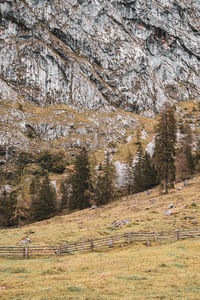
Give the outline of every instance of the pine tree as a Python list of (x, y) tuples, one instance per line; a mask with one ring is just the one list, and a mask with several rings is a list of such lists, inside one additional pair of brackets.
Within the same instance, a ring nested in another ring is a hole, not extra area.
[(24, 194), (23, 194), (21, 198), (19, 199), (18, 200), (16, 205), (14, 214), (12, 218), (11, 219), (12, 223), (18, 226), (22, 226), (25, 222), (30, 216), (30, 204), (28, 200)]
[(183, 132), (184, 136), (182, 140), (181, 141), (181, 147), (186, 156), (187, 161), (189, 170), (191, 175), (194, 171), (194, 162), (192, 153), (192, 149), (193, 137), (191, 129), (189, 125), (189, 124), (184, 123), (186, 124), (183, 124)]
[(125, 179), (125, 183), (127, 190), (128, 195), (131, 195), (133, 191), (133, 156), (131, 152), (129, 151), (127, 158), (126, 171)]
[(56, 191), (55, 189), (50, 182), (49, 177), (47, 172), (38, 193), (32, 200), (32, 206), (33, 216), (35, 220), (41, 220), (46, 219), (52, 216), (56, 211)]
[(98, 205), (103, 205), (111, 201), (114, 195), (114, 185), (115, 173), (115, 169), (111, 161), (110, 160), (110, 156), (108, 152), (106, 152), (106, 155), (104, 163), (102, 166), (102, 171), (101, 169), (97, 178), (96, 186), (95, 191), (95, 203)]
[(40, 176), (37, 174), (32, 180), (30, 185), (29, 190), (30, 195), (36, 195), (38, 193), (40, 186)]
[(61, 183), (61, 194), (62, 192), (61, 204), (60, 209), (61, 211), (65, 209), (69, 206), (70, 188), (70, 184), (69, 179), (67, 179)]
[(159, 182), (156, 170), (152, 162), (150, 155), (146, 152), (145, 153), (144, 157), (143, 170), (143, 176), (142, 176), (144, 179), (144, 186), (145, 190), (149, 189), (159, 184)]
[(181, 124), (180, 130), (179, 147), (177, 151), (176, 167), (177, 169), (177, 179), (186, 179), (191, 174), (193, 174), (195, 166), (194, 164), (194, 160), (192, 152), (192, 148), (193, 138), (191, 129), (189, 125), (189, 124), (184, 123), (186, 124)]
[(144, 178), (144, 159), (143, 148), (140, 140), (138, 139), (137, 143), (138, 147), (136, 155), (136, 162), (133, 168), (133, 192), (136, 193), (140, 192), (144, 190), (145, 190), (145, 188), (144, 183), (145, 185)]
[(15, 191), (13, 191), (9, 194), (7, 193), (5, 189), (4, 189), (0, 198), (0, 208), (1, 222), (2, 226), (9, 227), (13, 225), (13, 223), (12, 219), (14, 215), (17, 203), (17, 192)]
[(80, 152), (75, 161), (75, 170), (74, 174), (70, 177), (71, 189), (72, 189), (70, 198), (69, 199), (69, 208), (72, 209), (82, 209), (86, 208), (90, 206), (91, 190), (90, 180), (91, 180), (90, 166), (89, 162), (88, 153), (85, 147), (83, 147)]
[(168, 193), (169, 186), (173, 185), (175, 178), (176, 171), (175, 166), (175, 157), (176, 151), (175, 147), (176, 143), (176, 139), (177, 127), (175, 115), (175, 109), (170, 104), (166, 103), (163, 108), (157, 125), (155, 129), (156, 136), (155, 137), (155, 151), (154, 155), (156, 167), (158, 174), (160, 180), (164, 187), (165, 193)]

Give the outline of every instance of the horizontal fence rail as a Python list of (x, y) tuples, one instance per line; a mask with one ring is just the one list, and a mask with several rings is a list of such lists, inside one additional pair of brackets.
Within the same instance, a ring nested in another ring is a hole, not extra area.
[(192, 230), (194, 229), (190, 229), (182, 231), (180, 230), (176, 230), (172, 232), (163, 231), (161, 232), (130, 232), (119, 235), (112, 236), (79, 242), (74, 242), (60, 245), (52, 246), (31, 246), (27, 245), (21, 246), (0, 246), (0, 256), (18, 256), (26, 259), (33, 256), (47, 256), (62, 255), (67, 254), (84, 251), (91, 251), (101, 249), (112, 248), (119, 245), (123, 246), (130, 243), (139, 242), (157, 242), (162, 241), (181, 240), (195, 238), (200, 238), (200, 229)]

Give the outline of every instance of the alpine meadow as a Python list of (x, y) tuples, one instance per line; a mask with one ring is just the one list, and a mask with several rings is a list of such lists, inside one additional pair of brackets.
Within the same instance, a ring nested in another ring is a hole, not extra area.
[(0, 299), (5, 300), (147, 300), (159, 299), (172, 300), (200, 300), (199, 248), (200, 236), (200, 34), (200, 0), (54, 0), (0, 0)]

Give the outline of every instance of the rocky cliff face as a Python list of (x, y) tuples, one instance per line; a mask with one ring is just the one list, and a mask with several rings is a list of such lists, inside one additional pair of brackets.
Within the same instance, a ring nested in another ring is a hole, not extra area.
[(198, 99), (200, 92), (200, 80), (199, 76), (200, 66), (200, 28), (199, 24), (200, 12), (199, 0), (84, 0), (0, 0), (0, 90), (2, 99), (25, 100), (44, 106), (50, 104), (66, 104), (78, 108), (97, 110), (102, 107), (106, 110), (111, 105), (132, 112), (144, 111), (157, 112), (165, 100), (180, 101)]

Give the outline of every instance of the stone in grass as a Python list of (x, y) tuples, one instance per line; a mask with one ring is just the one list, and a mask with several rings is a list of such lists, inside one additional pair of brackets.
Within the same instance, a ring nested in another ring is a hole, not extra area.
[(27, 244), (32, 242), (30, 238), (27, 236), (26, 236), (22, 238), (21, 239), (18, 243), (19, 244)]
[(195, 218), (192, 222), (193, 225), (197, 225), (198, 223), (198, 222)]
[(97, 209), (97, 206), (93, 204), (90, 209), (91, 210)]
[(188, 180), (185, 180), (183, 186), (186, 187), (189, 185)]
[(165, 210), (165, 216), (171, 216), (172, 215), (172, 211), (171, 210), (167, 210), (166, 212)]
[(151, 243), (149, 242), (145, 242), (144, 245), (148, 247), (151, 247)]
[(174, 208), (175, 208), (175, 206), (172, 202), (168, 207), (169, 209)]
[(123, 219), (122, 221), (116, 220), (113, 221), (110, 226), (113, 227), (117, 227), (115, 228), (120, 227), (130, 224), (131, 221), (127, 219)]

